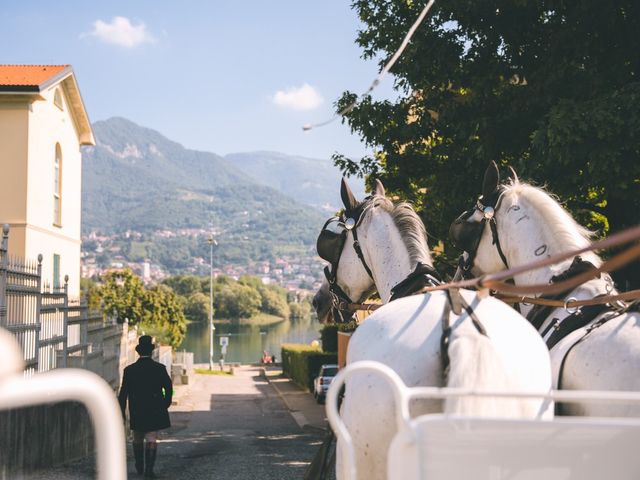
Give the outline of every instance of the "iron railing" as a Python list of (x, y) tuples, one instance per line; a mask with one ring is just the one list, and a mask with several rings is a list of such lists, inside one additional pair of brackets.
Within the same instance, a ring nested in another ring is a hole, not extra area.
[(120, 380), (120, 349), (123, 327), (115, 322), (105, 322), (102, 312), (90, 310), (85, 303), (70, 301), (68, 291), (68, 275), (64, 279), (64, 284), (58, 288), (52, 288), (42, 282), (42, 254), (34, 261), (8, 255), (9, 225), (3, 225), (0, 246), (0, 328), (5, 328), (13, 334), (22, 349), (26, 376), (65, 367), (85, 368), (99, 375), (116, 389)]

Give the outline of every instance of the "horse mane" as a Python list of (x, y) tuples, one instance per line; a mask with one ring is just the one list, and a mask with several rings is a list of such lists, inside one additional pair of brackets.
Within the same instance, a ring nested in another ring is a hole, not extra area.
[[(526, 183), (522, 183), (517, 180), (506, 185), (504, 194), (512, 198), (520, 197), (527, 200), (547, 222), (546, 226), (549, 230), (548, 238), (554, 242), (552, 246), (556, 252), (575, 250), (588, 246), (594, 233), (577, 223), (568, 211), (562, 206), (554, 195), (539, 187)], [(586, 253), (582, 256), (589, 256), (593, 255), (593, 259), (599, 264), (600, 258), (595, 254)]]
[(388, 198), (376, 195), (372, 197), (370, 207), (378, 207), (390, 214), (394, 223), (398, 229), (401, 237), (408, 251), (411, 264), (428, 261), (431, 266), (433, 264), (427, 243), (427, 233), (423, 223), (411, 204), (404, 202), (395, 204)]

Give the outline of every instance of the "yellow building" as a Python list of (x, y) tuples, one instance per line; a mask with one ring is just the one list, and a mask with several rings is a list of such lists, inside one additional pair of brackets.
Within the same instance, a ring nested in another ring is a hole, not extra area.
[(43, 281), (54, 287), (61, 286), (65, 275), (69, 275), (69, 292), (71, 297), (79, 298), (81, 231), (81, 145), (95, 145), (92, 130), (71, 65), (0, 65), (0, 224), (10, 224), (9, 254), (28, 259), (34, 259), (43, 254)]

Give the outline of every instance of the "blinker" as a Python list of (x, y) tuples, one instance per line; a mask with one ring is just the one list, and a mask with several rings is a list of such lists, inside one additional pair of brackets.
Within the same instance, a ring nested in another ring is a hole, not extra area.
[(346, 232), (344, 224), (337, 217), (333, 217), (326, 222), (318, 238), (316, 247), (319, 256), (333, 265), (338, 263), (343, 248), (346, 237)]

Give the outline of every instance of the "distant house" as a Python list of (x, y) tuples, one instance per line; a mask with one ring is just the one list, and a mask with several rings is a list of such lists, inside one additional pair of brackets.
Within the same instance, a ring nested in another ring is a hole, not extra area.
[(0, 223), (8, 223), (10, 227), (9, 254), (34, 260), (39, 254), (43, 254), (43, 280), (53, 287), (61, 286), (65, 275), (69, 275), (69, 291), (71, 297), (79, 297), (81, 230), (81, 159), (80, 146), (95, 145), (94, 136), (71, 65), (0, 65)]

